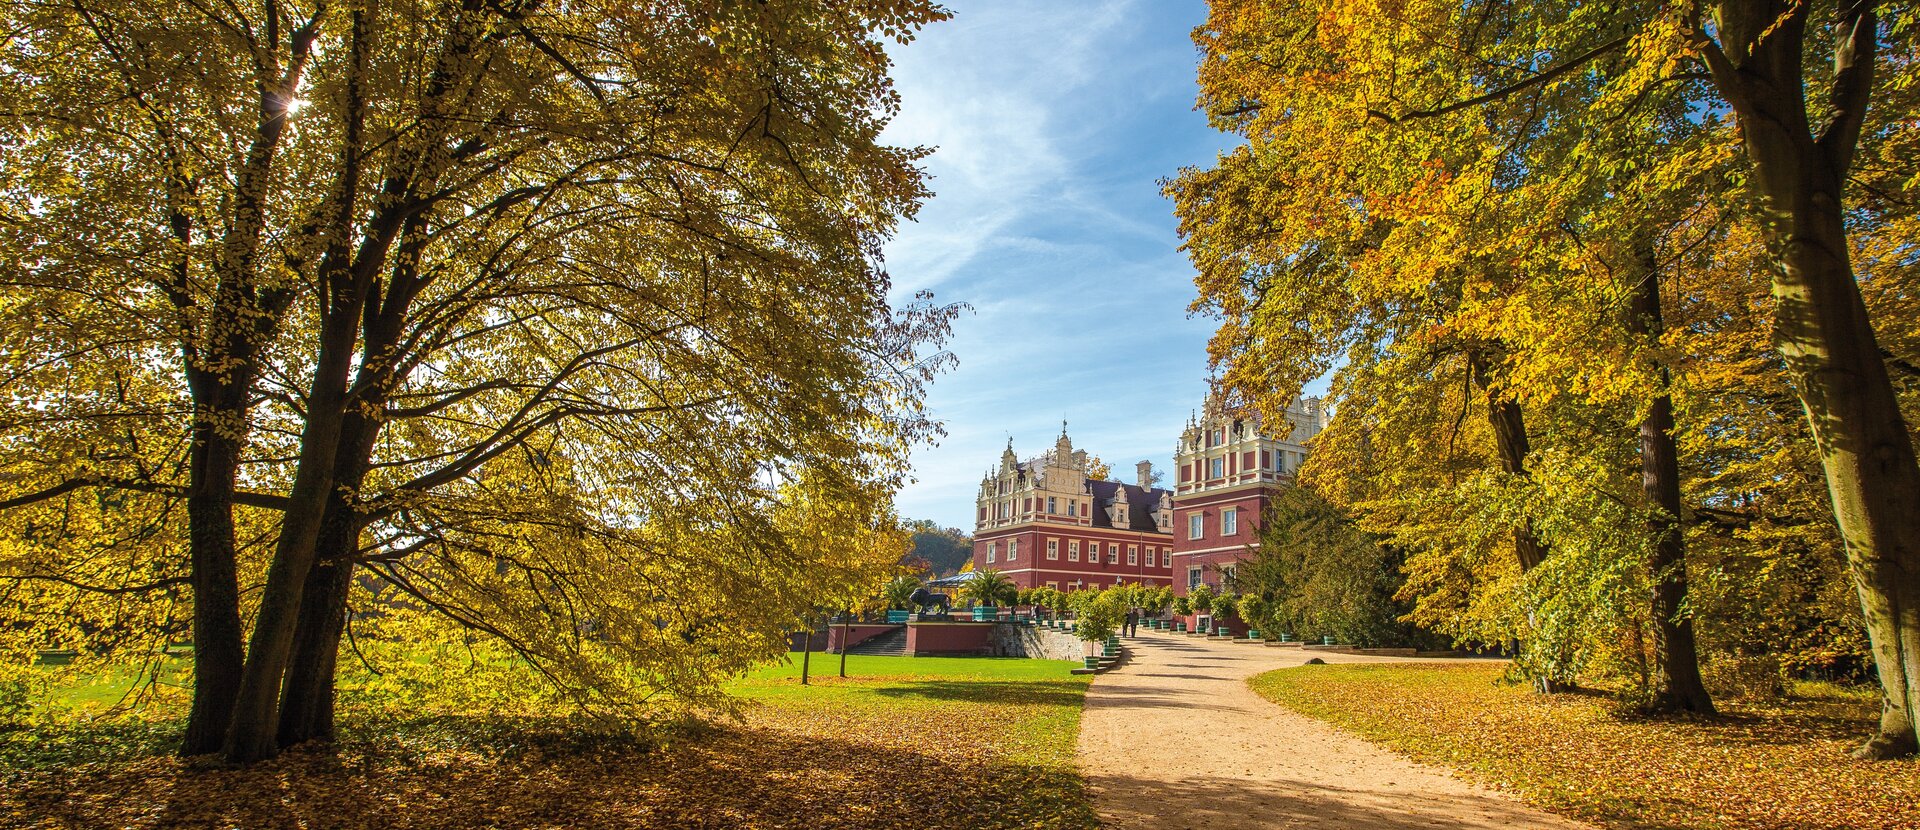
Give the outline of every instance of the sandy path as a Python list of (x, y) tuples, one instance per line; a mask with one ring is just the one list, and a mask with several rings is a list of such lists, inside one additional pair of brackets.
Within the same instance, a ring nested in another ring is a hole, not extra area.
[(1318, 656), (1330, 662), (1382, 662), (1393, 658), (1303, 653), (1300, 649), (1211, 642), (1181, 635), (1145, 633), (1128, 642), (1129, 663), (1096, 679), (1087, 695), (1078, 746), (1078, 761), (1093, 793), (1094, 805), (1108, 827), (1165, 830), (1241, 830), (1245, 828), (1554, 828), (1570, 830), (1587, 826), (1548, 814), (1411, 761), (1258, 697), (1243, 681), (1250, 676)]

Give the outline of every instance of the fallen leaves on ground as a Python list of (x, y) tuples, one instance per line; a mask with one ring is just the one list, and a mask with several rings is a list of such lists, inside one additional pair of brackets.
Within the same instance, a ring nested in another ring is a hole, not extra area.
[(1255, 678), (1252, 686), (1263, 696), (1426, 761), (1456, 768), (1475, 780), (1511, 791), (1530, 803), (1611, 826), (1675, 828), (1757, 828), (1785, 830), (1872, 830), (1920, 827), (1920, 761), (1864, 762), (1847, 755), (1876, 725), (1879, 711), (1871, 698), (1831, 694), (1766, 704), (1721, 702), (1722, 716), (1713, 718), (1646, 718), (1624, 712), (1610, 697), (1584, 694), (1543, 695), (1497, 682), (1504, 665), (1491, 663), (1462, 666), (1398, 665), (1307, 666), (1271, 672)]
[(1071, 760), (1084, 681), (1066, 679), (1056, 681), (913, 677), (827, 682), (803, 690), (787, 680), (766, 683), (744, 722), (702, 726), (677, 733), (665, 745), (452, 717), (355, 728), (337, 748), (293, 750), (267, 763), (238, 770), (159, 755), (165, 741), (78, 753), (59, 765), (0, 767), (0, 825), (39, 828), (123, 827), (364, 828), (710, 828), (1091, 827), (1097, 824)]

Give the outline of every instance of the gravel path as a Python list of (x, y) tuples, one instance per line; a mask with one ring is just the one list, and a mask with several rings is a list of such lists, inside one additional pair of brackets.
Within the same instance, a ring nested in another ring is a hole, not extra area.
[(1087, 694), (1078, 746), (1078, 760), (1103, 821), (1110, 827), (1162, 830), (1232, 830), (1297, 827), (1396, 830), (1403, 828), (1586, 828), (1404, 758), (1258, 697), (1244, 681), (1253, 675), (1318, 656), (1330, 662), (1391, 662), (1394, 658), (1304, 652), (1297, 648), (1211, 642), (1182, 635), (1144, 632), (1127, 643), (1131, 658), (1121, 668), (1098, 677)]

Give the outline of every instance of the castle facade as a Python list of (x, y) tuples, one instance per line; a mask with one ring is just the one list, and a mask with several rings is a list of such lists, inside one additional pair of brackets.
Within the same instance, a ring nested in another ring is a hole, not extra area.
[(1258, 549), (1260, 524), (1271, 496), (1292, 483), (1314, 436), (1327, 425), (1328, 414), (1319, 398), (1306, 398), (1289, 408), (1287, 423), (1268, 427), (1256, 417), (1231, 413), (1214, 396), (1190, 419), (1176, 446), (1173, 488), (1159, 487), (1150, 462), (1138, 462), (1133, 485), (1094, 477), (1086, 451), (1074, 448), (1064, 426), (1052, 449), (1025, 460), (1017, 458), (1010, 440), (997, 465), (982, 477), (976, 501), (973, 567), (998, 569), (1021, 587), (1104, 588), (1119, 584), (1172, 585), (1179, 596), (1204, 583), (1218, 589), (1232, 584), (1236, 563)]

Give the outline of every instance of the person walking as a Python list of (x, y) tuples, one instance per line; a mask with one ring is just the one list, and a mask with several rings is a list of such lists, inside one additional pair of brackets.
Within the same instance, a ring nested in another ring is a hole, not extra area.
[(1131, 637), (1136, 636), (1139, 612), (1137, 608), (1130, 608), (1125, 618), (1123, 629), (1124, 636)]

